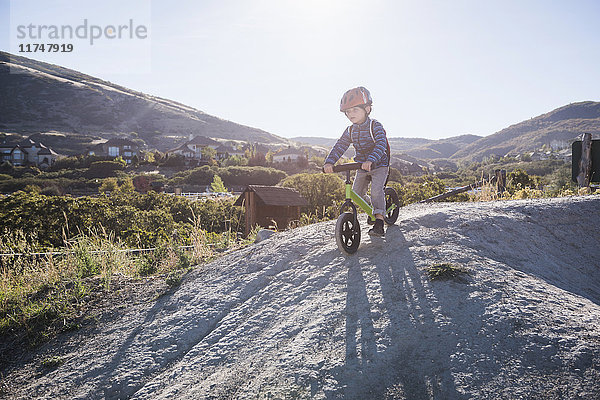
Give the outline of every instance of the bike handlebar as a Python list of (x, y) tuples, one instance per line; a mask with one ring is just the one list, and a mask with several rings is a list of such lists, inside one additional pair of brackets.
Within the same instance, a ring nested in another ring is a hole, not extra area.
[(354, 162), (356, 163), (347, 163), (333, 166), (333, 172), (341, 172), (355, 170), (361, 169), (362, 165), (362, 163), (358, 162)]

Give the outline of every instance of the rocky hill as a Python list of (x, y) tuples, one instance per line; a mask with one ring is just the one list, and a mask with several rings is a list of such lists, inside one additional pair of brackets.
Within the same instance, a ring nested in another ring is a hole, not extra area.
[[(400, 152), (419, 159), (439, 159), (450, 158), (458, 151), (464, 148), (482, 138), (481, 136), (467, 134), (449, 138), (436, 140), (432, 140), (420, 145), (410, 147)], [(391, 147), (395, 141), (391, 139), (390, 143)]]
[(509, 153), (517, 154), (538, 149), (545, 145), (551, 145), (555, 143), (567, 147), (583, 133), (591, 133), (595, 136), (600, 135), (600, 102), (586, 101), (572, 104), (556, 109), (550, 112), (516, 124), (502, 130), (496, 133), (482, 138), (462, 148), (452, 155), (452, 159), (475, 160), (480, 160), (488, 156), (494, 155), (503, 156)]
[[(93, 331), (66, 333), (60, 338), (2, 371), (6, 397), (13, 399), (267, 399), (302, 398), (329, 399), (600, 399), (600, 254), (597, 250), (600, 232), (591, 216), (598, 215), (600, 196), (479, 203), (413, 205), (402, 209), (397, 225), (388, 228), (385, 239), (369, 239), (362, 216), (364, 240), (355, 256), (345, 256), (337, 249), (333, 235), (334, 220), (276, 234), (258, 244), (228, 254), (190, 273), (177, 290), (151, 301), (125, 308), (114, 307), (97, 317), (98, 325)], [(426, 269), (447, 262), (467, 272), (448, 280), (431, 280)], [(61, 360), (42, 368), (42, 360)]]
[(221, 119), (177, 102), (139, 92), (66, 68), (0, 52), (0, 131), (27, 134), (55, 131), (57, 135), (72, 134), (106, 137), (126, 135), (142, 139), (151, 147), (165, 150), (195, 135), (267, 143), (287, 143), (287, 140), (264, 131)]

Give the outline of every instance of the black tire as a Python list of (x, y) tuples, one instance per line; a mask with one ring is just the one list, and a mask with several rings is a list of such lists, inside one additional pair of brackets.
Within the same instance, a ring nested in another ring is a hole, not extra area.
[(352, 254), (356, 252), (360, 244), (361, 232), (357, 219), (356, 222), (353, 213), (349, 212), (343, 212), (337, 219), (335, 231), (336, 242), (340, 250), (349, 254)]
[(397, 194), (395, 190), (390, 187), (385, 187), (386, 211), (393, 203), (397, 206), (391, 211), (386, 213), (384, 216), (385, 223), (389, 225), (393, 225), (396, 221), (399, 215), (399, 199)]

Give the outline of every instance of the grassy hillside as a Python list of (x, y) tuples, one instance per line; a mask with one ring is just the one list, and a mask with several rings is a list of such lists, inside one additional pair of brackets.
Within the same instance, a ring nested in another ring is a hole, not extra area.
[(492, 135), (484, 137), (457, 151), (451, 158), (456, 159), (461, 159), (469, 161), (479, 160), (492, 155), (503, 156), (508, 153), (517, 154), (538, 149), (544, 145), (558, 144), (567, 147), (583, 133), (600, 134), (600, 102), (587, 101), (570, 104), (526, 121), (521, 122), (504, 129)]
[(52, 131), (91, 135), (109, 136), (136, 133), (133, 137), (139, 137), (151, 146), (164, 150), (192, 135), (196, 135), (270, 143), (287, 143), (287, 140), (259, 129), (249, 127), (215, 117), (193, 108), (173, 101), (135, 91), (70, 69), (0, 52), (0, 131), (27, 134)]

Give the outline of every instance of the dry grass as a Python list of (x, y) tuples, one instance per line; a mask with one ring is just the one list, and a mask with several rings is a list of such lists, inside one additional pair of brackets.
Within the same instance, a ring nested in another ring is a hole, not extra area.
[[(53, 254), (33, 255), (41, 250), (35, 246), (35, 238), (28, 237), (21, 232), (0, 234), (0, 254), (11, 254), (0, 256), (0, 336), (22, 337), (30, 345), (37, 345), (54, 336), (57, 332), (75, 327), (70, 323), (79, 317), (79, 311), (85, 299), (93, 291), (110, 292), (112, 279), (116, 275), (134, 278), (151, 275), (163, 276), (168, 286), (175, 286), (180, 283), (184, 273), (194, 265), (204, 262), (214, 256), (205, 234), (196, 223), (191, 238), (192, 245), (190, 250), (183, 250), (178, 243), (163, 243), (153, 251), (141, 254), (132, 253), (124, 244), (103, 229), (83, 234), (65, 242), (65, 246)], [(98, 276), (101, 282), (98, 287)]]

